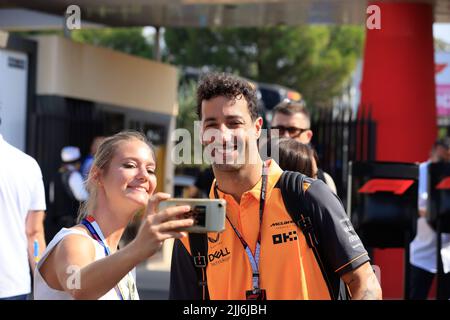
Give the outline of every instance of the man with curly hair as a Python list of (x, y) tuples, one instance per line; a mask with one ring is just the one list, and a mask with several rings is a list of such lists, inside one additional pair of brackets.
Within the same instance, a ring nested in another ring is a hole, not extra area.
[[(205, 76), (201, 81), (197, 90), (198, 112), (201, 122), (201, 142), (210, 152), (215, 179), (209, 197), (225, 199), (227, 203), (226, 229), (221, 233), (208, 233), (205, 237), (207, 251), (204, 256), (193, 253), (191, 237), (175, 241), (172, 259), (170, 294), (171, 299), (324, 299), (334, 298), (320, 265), (302, 232), (292, 220), (285, 206), (278, 183), (283, 172), (274, 160), (263, 161), (258, 152), (257, 141), (261, 134), (263, 121), (258, 115), (255, 88), (245, 80), (226, 74), (213, 73)], [(339, 200), (322, 181), (309, 179), (304, 182), (305, 194), (321, 224), (313, 226), (326, 237), (320, 239), (327, 248), (327, 258), (338, 280), (342, 279), (348, 286), (353, 299), (380, 299), (381, 289), (370, 265), (367, 253), (359, 239), (355, 234)]]

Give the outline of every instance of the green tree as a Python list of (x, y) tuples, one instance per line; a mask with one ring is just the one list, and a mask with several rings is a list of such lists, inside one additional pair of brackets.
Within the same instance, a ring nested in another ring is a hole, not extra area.
[(364, 38), (364, 27), (352, 26), (308, 26), (292, 27), (280, 26), (278, 27), (213, 29), (175, 28), (167, 28), (164, 34), (166, 46), (166, 61), (179, 65), (187, 65), (195, 67), (209, 66), (219, 71), (232, 72), (257, 81), (281, 84), (300, 91), (310, 105), (323, 106), (329, 105), (333, 97), (339, 94), (355, 67), (358, 59), (361, 55)]
[(434, 41), (434, 45), (435, 51), (437, 51), (450, 52), (450, 43), (448, 43), (441, 39), (437, 38), (435, 38)]
[[(197, 83), (192, 80), (190, 81), (186, 81), (181, 83), (179, 87), (178, 94), (179, 107), (176, 122), (176, 127), (186, 129), (189, 131), (191, 139), (191, 159), (194, 160), (194, 144), (200, 142), (193, 140), (197, 137), (194, 135), (195, 125), (195, 121), (199, 121), (196, 111), (196, 93)], [(184, 169), (196, 167), (199, 165), (186, 164), (182, 164), (177, 166), (181, 173)], [(205, 167), (207, 164), (202, 164), (204, 165), (200, 167)]]
[(153, 59), (153, 45), (150, 39), (144, 37), (142, 28), (103, 28), (101, 29), (84, 29), (72, 31), (71, 36), (74, 41), (86, 43), (109, 48), (145, 58)]
[(190, 81), (181, 85), (180, 86), (178, 92), (179, 107), (177, 119), (177, 128), (183, 128), (187, 129), (190, 133), (192, 138), (194, 135), (194, 122), (198, 121), (198, 117), (196, 113), (196, 84), (194, 81)]

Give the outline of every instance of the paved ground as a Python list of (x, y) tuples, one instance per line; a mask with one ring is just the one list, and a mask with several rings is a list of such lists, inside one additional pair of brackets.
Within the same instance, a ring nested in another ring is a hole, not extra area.
[(163, 271), (149, 270), (143, 265), (138, 267), (136, 273), (137, 285), (141, 301), (142, 300), (167, 300), (169, 292), (169, 284), (170, 280), (168, 271)]

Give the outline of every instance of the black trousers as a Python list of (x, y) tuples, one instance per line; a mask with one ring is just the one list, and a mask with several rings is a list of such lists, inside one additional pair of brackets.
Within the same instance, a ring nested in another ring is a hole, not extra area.
[[(420, 268), (410, 265), (410, 299), (415, 300), (423, 300), (427, 299), (433, 280), (437, 274), (432, 273)], [(443, 276), (442, 289), (443, 298), (447, 300), (450, 299), (450, 273), (448, 273)]]

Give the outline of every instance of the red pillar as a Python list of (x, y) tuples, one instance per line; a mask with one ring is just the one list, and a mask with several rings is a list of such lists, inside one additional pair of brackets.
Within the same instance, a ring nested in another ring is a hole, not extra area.
[[(435, 96), (434, 55), (432, 27), (433, 21), (433, 9), (431, 4), (409, 3), (375, 3), (381, 10), (381, 29), (367, 30), (364, 58), (361, 105), (371, 106), (373, 118), (377, 123), (377, 143), (376, 158), (380, 161), (416, 162), (426, 160), (437, 133)], [(376, 249), (374, 253), (374, 263), (381, 267), (383, 294), (385, 298), (403, 298), (403, 249)]]

